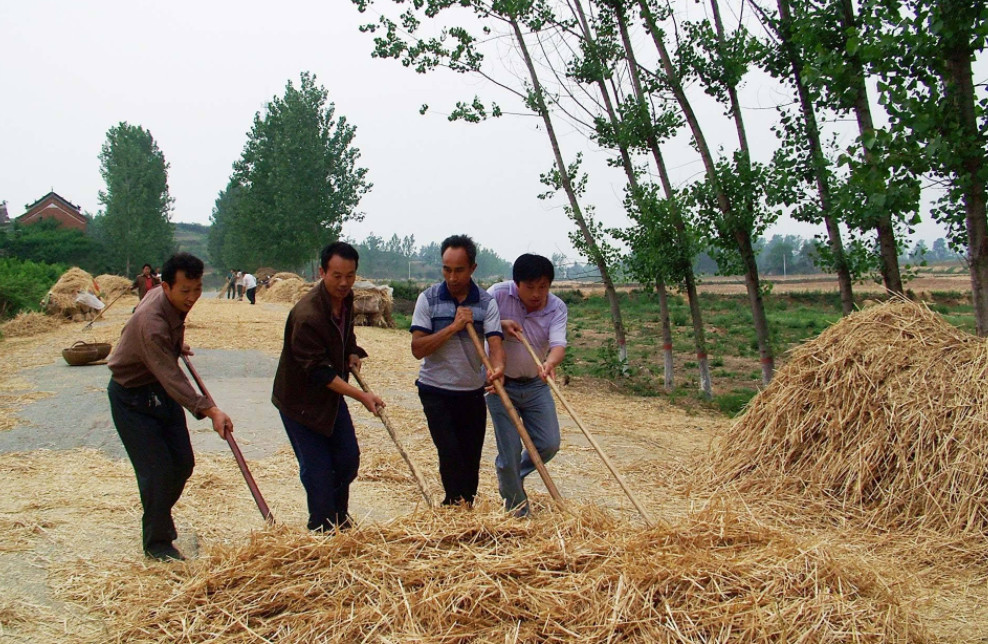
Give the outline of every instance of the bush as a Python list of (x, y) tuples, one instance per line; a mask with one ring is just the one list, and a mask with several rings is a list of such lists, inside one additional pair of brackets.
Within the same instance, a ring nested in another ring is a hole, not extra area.
[(393, 297), (396, 299), (402, 299), (415, 301), (422, 290), (414, 281), (391, 281), (389, 284), (393, 290)]
[(21, 311), (40, 311), (40, 301), (68, 268), (59, 264), (48, 264), (10, 258), (0, 258), (0, 319), (12, 318)]

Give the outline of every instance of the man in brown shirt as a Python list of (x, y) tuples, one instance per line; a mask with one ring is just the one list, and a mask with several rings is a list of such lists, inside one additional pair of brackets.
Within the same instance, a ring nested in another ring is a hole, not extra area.
[(144, 264), (142, 271), (135, 279), (130, 290), (137, 290), (140, 299), (143, 300), (146, 295), (155, 287), (161, 285), (161, 280), (159, 276), (155, 274), (150, 264)]
[(112, 375), (108, 388), (111, 411), (115, 426), (135, 469), (144, 513), (142, 521), (143, 546), (146, 556), (161, 560), (174, 560), (184, 558), (172, 544), (177, 535), (171, 512), (193, 470), (194, 458), (183, 406), (197, 418), (209, 417), (215, 431), (225, 438), (226, 432), (234, 430), (232, 420), (207, 396), (197, 393), (178, 365), (180, 354), (193, 355), (184, 341), (185, 317), (202, 294), (203, 261), (187, 253), (179, 253), (170, 258), (162, 268), (162, 287), (152, 289), (140, 303), (126, 324), (115, 349), (108, 362)]
[(351, 521), (348, 513), (349, 485), (356, 477), (359, 465), (359, 448), (350, 414), (343, 396), (354, 398), (373, 414), (385, 406), (380, 397), (350, 385), (347, 380), (350, 371), (359, 370), (365, 351), (356, 344), (353, 315), (353, 288), (359, 257), (356, 250), (346, 242), (335, 242), (322, 249), (320, 260), (320, 281), (293, 306), (286, 323), (283, 348), (273, 387), (272, 402), (277, 407), (300, 466), (300, 478), (306, 492), (309, 515), (308, 529), (327, 531), (349, 527)]

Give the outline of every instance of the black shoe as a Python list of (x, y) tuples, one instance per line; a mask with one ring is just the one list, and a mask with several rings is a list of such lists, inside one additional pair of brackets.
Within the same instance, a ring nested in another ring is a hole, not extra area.
[(167, 544), (155, 545), (145, 549), (145, 556), (152, 559), (164, 562), (177, 561), (184, 561), (185, 557), (171, 544)]

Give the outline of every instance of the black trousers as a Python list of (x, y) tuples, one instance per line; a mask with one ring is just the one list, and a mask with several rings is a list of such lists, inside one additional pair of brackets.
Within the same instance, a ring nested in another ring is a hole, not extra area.
[(177, 536), (171, 512), (194, 468), (194, 456), (183, 408), (166, 394), (163, 387), (157, 383), (140, 387), (126, 388), (111, 379), (108, 392), (112, 417), (118, 433), (135, 470), (143, 510), (142, 529), (144, 551), (170, 544)]
[(429, 430), (438, 453), (440, 474), (445, 493), (443, 505), (451, 505), (463, 501), (472, 505), (479, 483), (479, 470), (486, 429), (486, 419), (487, 409), (482, 391), (459, 395), (445, 395), (419, 389), (419, 395), (428, 424)]
[(255, 305), (256, 287), (247, 289), (245, 293), (250, 304)]

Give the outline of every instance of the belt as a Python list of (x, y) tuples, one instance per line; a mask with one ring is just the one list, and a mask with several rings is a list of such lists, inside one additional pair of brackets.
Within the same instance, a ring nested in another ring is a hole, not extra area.
[(540, 379), (538, 376), (534, 377), (516, 378), (505, 376), (504, 380), (506, 384), (520, 384), (518, 385), (528, 384)]

